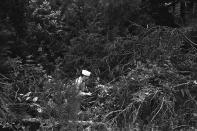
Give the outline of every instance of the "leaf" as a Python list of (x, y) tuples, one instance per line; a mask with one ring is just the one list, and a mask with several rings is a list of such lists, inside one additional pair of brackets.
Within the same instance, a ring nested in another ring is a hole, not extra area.
[(23, 96), (26, 97), (30, 95), (31, 93), (32, 92), (29, 92)]
[(196, 117), (197, 117), (197, 113), (193, 113), (193, 116)]
[(30, 99), (32, 97), (28, 97), (27, 96), (26, 101)]
[(38, 98), (39, 97), (34, 97), (33, 100), (33, 102), (37, 102)]
[(21, 102), (22, 101), (21, 98), (17, 97), (17, 99)]
[(185, 89), (181, 89), (181, 93), (184, 98), (185, 93), (184, 90)]
[(37, 108), (37, 110), (40, 114), (41, 113), (43, 112), (42, 108)]
[(185, 88), (185, 93), (188, 97), (192, 97), (188, 88), (186, 90)]

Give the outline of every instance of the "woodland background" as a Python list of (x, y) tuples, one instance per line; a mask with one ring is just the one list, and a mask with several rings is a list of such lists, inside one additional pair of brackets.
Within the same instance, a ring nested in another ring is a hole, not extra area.
[[(112, 128), (120, 129), (145, 130), (165, 131), (176, 130), (196, 130), (197, 126), (197, 39), (197, 2), (193, 0), (76, 0), (0, 0), (0, 126), (6, 130), (28, 130), (32, 131), (41, 130), (66, 130), (80, 131), (90, 128), (100, 131)], [(75, 102), (80, 102), (76, 97), (75, 79), (79, 77), (82, 69), (89, 70), (92, 74), (86, 84), (86, 91), (93, 94), (90, 96), (85, 96), (81, 97), (81, 113), (78, 115), (74, 113), (75, 107)], [(77, 117), (78, 121), (74, 121), (70, 116)]]

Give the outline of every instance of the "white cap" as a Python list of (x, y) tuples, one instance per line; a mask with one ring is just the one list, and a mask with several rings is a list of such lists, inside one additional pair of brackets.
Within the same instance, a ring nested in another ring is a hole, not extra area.
[(85, 76), (88, 76), (88, 78), (91, 74), (92, 73), (86, 70), (82, 70), (82, 74)]

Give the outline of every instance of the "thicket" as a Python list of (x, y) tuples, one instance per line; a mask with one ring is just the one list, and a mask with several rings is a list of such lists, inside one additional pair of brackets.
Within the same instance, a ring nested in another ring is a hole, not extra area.
[[(34, 130), (39, 127), (48, 130), (70, 130), (77, 126), (82, 129), (91, 126), (98, 130), (105, 127), (117, 127), (121, 128), (129, 125), (138, 126), (141, 130), (147, 126), (156, 125), (162, 130), (178, 130), (182, 128), (187, 129), (196, 128), (197, 118), (197, 103), (196, 99), (197, 89), (197, 56), (196, 52), (197, 48), (197, 44), (195, 44), (196, 27), (178, 28), (156, 25), (157, 23), (154, 18), (147, 9), (151, 6), (151, 2), (145, 6), (137, 0), (102, 0), (98, 1), (92, 0), (32, 0), (28, 1), (12, 0), (3, 0), (0, 4), (0, 64), (0, 125), (10, 127), (18, 130), (29, 126), (30, 130)], [(75, 78), (79, 76), (82, 69), (90, 70), (92, 74), (86, 84), (86, 91), (91, 92), (92, 96), (83, 96), (81, 99), (81, 114), (77, 115), (75, 111), (76, 102), (79, 102), (77, 95)], [(78, 117), (80, 121), (73, 122)]]

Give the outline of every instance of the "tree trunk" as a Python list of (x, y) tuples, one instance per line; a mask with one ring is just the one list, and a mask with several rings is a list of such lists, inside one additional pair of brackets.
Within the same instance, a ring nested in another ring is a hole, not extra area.
[(183, 23), (184, 26), (186, 22), (185, 15), (186, 8), (185, 1), (186, 0), (181, 0), (181, 1), (180, 5), (181, 3), (180, 8), (180, 15), (182, 19)]
[(195, 2), (193, 2), (193, 7), (192, 14), (195, 18), (196, 15), (197, 9), (197, 3)]

